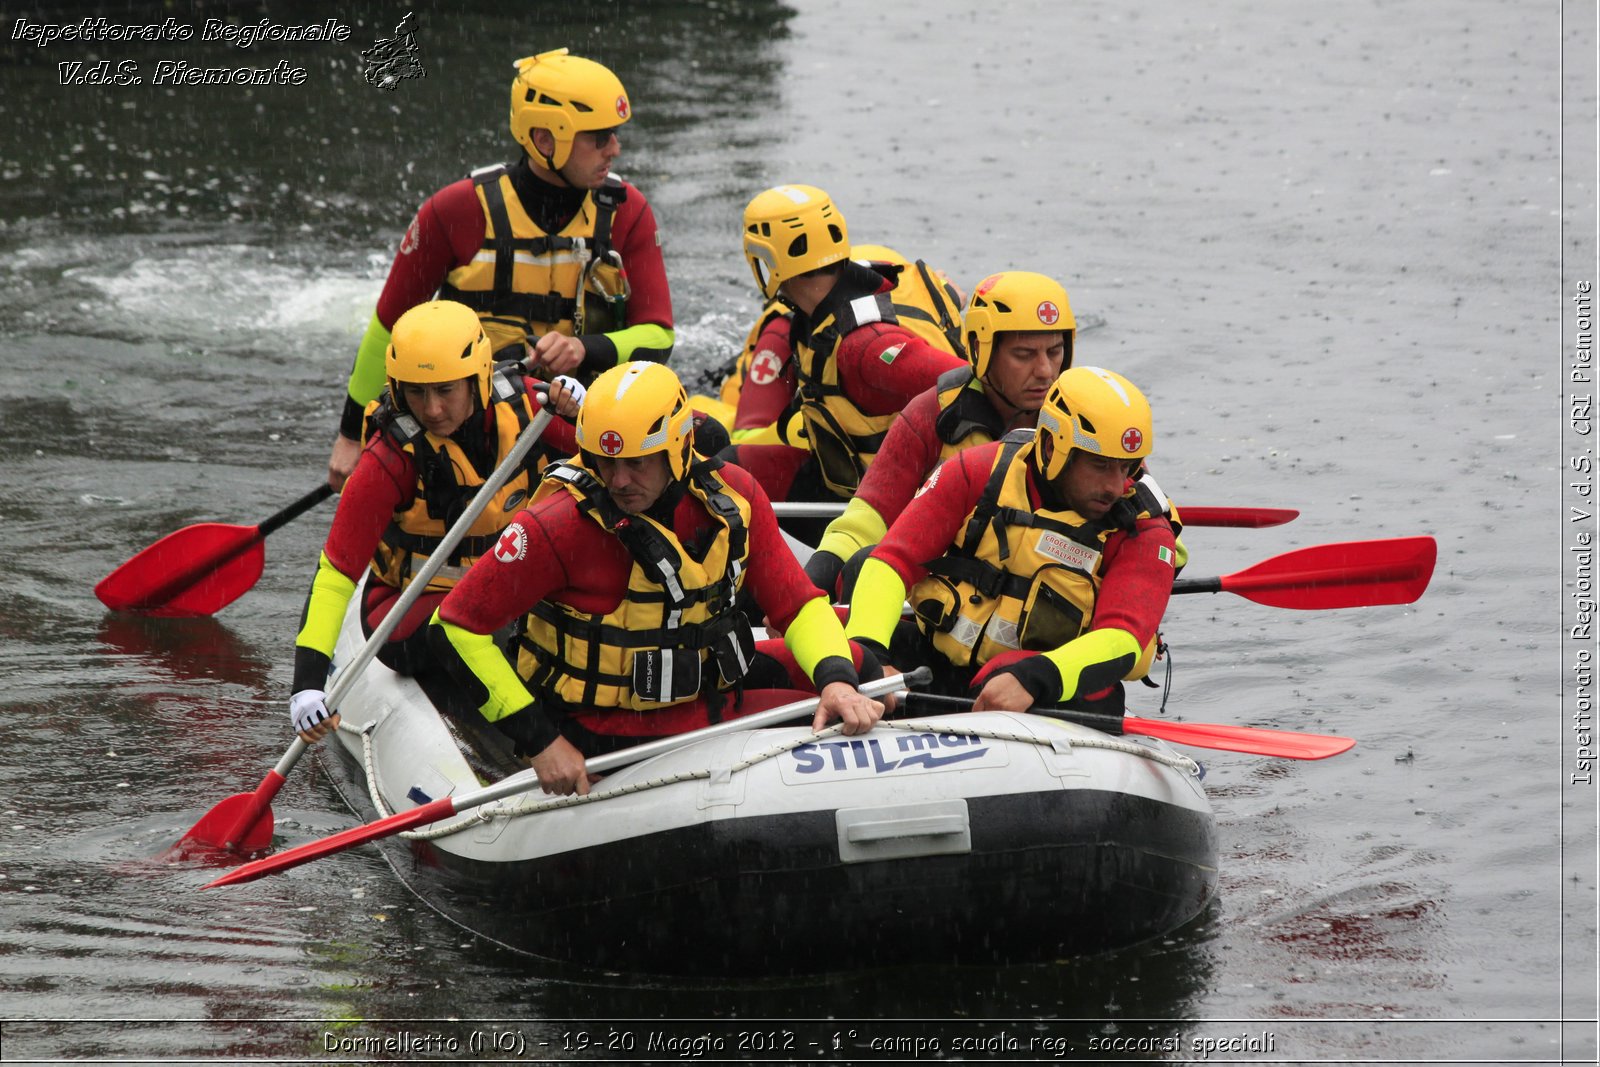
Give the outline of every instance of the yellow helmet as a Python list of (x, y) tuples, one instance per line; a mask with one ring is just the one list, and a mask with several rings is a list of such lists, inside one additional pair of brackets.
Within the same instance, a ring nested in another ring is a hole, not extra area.
[(745, 209), (743, 247), (754, 276), (763, 294), (769, 299), (774, 298), (781, 283), (789, 278), (847, 259), (851, 252), (845, 220), (824, 191), (808, 185), (785, 185), (769, 189), (757, 195)]
[(1035, 466), (1048, 480), (1055, 480), (1065, 469), (1072, 448), (1115, 459), (1141, 459), (1153, 453), (1153, 429), (1150, 405), (1140, 390), (1120, 374), (1096, 367), (1074, 367), (1063, 372), (1052, 385), (1039, 412), (1035, 446)]
[(625, 363), (604, 372), (589, 386), (576, 423), (576, 440), (581, 451), (609, 458), (632, 458), (665, 451), (674, 478), (682, 478), (687, 470), (693, 437), (693, 422), (687, 394), (676, 374), (664, 364), (639, 361)]
[(961, 316), (968, 356), (980, 381), (986, 375), (994, 350), (997, 335), (1004, 331), (1039, 332), (1061, 332), (1066, 349), (1063, 370), (1071, 367), (1075, 321), (1065, 289), (1053, 279), (1041, 274), (1025, 271), (1006, 271), (986, 277), (974, 290)]
[[(543, 161), (551, 170), (558, 170), (568, 161), (575, 136), (578, 132), (610, 129), (629, 121), (632, 109), (622, 83), (610, 69), (594, 61), (569, 55), (566, 47), (517, 60), (510, 98), (510, 129), (515, 138), (531, 156)], [(547, 158), (536, 150), (531, 132), (538, 127), (550, 130), (555, 140), (554, 152)]]
[(494, 363), (492, 346), (477, 315), (462, 303), (446, 300), (436, 300), (417, 305), (400, 316), (393, 328), (385, 359), (386, 372), (393, 404), (400, 410), (406, 410), (400, 383), (443, 383), (470, 377), (477, 377), (479, 399), (486, 408), (490, 398), (490, 380)]

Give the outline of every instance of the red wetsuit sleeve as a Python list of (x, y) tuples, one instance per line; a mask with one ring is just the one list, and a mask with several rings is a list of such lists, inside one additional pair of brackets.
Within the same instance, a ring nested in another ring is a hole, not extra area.
[(926, 564), (947, 554), (956, 541), (967, 516), (977, 504), (1001, 444), (995, 442), (965, 450), (938, 466), (917, 495), (908, 504), (871, 555), (893, 567), (908, 588), (926, 575)]
[[(1168, 521), (1162, 517), (1140, 520), (1135, 537), (1118, 531), (1106, 540), (1104, 577), (1097, 595), (1091, 629), (1118, 628), (1132, 634), (1142, 647), (1155, 636), (1169, 601), (1174, 578), (1173, 559), (1176, 538)], [(1167, 550), (1166, 559), (1161, 558), (1161, 549)]]
[(879, 415), (902, 411), (917, 395), (934, 386), (942, 373), (967, 366), (963, 359), (935, 347), (899, 325), (872, 323), (852, 331), (841, 341), (836, 357), (840, 381), (848, 397), (866, 414)]
[(621, 256), (630, 287), (626, 316), (628, 326), (655, 324), (670, 330), (673, 326), (672, 304), (656, 220), (646, 199), (635, 187), (625, 182), (627, 197), (619, 207), (613, 222), (613, 242)]
[(770, 319), (759, 335), (742, 385), (733, 429), (757, 429), (770, 425), (779, 419), (793, 396), (797, 379), (797, 368), (793, 355), (791, 339), (791, 317), (779, 314)]
[(482, 245), (486, 231), (484, 216), (471, 179), (466, 178), (449, 185), (424, 202), (402, 240), (377, 304), (377, 317), (384, 327), (391, 330), (398, 317), (411, 308), (432, 298), (450, 271), (472, 259)]
[(340, 493), (337, 510), (323, 549), (330, 563), (347, 577), (357, 580), (371, 561), (394, 513), (407, 507), (415, 496), (416, 475), (410, 454), (396, 446), (388, 436), (381, 433), (371, 439), (363, 450), (353, 472)]
[[(732, 489), (749, 501), (751, 513), (745, 586), (751, 593), (761, 611), (780, 630), (786, 630), (803, 606), (821, 594), (806, 575), (782, 535), (765, 491), (750, 473), (734, 464), (725, 464), (720, 471)], [(696, 503), (696, 509), (704, 515), (704, 508)]]
[(891, 526), (913, 497), (916, 491), (938, 463), (942, 445), (935, 428), (939, 408), (937, 388), (931, 388), (919, 394), (891, 425), (883, 444), (860, 483), (857, 496), (874, 509)]

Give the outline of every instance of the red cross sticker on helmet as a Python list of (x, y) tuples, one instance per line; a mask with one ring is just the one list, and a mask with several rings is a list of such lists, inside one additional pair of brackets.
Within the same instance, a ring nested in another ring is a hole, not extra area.
[(1121, 436), (1122, 447), (1129, 453), (1138, 452), (1143, 442), (1143, 433), (1136, 427), (1128, 427)]
[(619, 118), (624, 119), (628, 119), (630, 107), (626, 96), (618, 96), (616, 100), (615, 109)]
[(599, 446), (602, 452), (608, 456), (616, 456), (622, 451), (624, 444), (622, 436), (614, 430), (607, 430), (600, 435)]
[(1036, 309), (1036, 313), (1040, 322), (1047, 326), (1055, 324), (1060, 319), (1060, 310), (1054, 302), (1046, 300), (1039, 303)]

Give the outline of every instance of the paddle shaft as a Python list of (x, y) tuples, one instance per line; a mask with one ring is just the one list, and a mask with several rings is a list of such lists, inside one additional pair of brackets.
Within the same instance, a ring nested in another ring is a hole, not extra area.
[[(1355, 745), (1354, 739), (1331, 735), (1312, 734), (1268, 728), (1144, 719), (1132, 716), (1119, 716), (1066, 709), (1033, 707), (1028, 713), (1086, 726), (1113, 735), (1131, 734), (1157, 738), (1187, 746), (1283, 758), (1318, 760), (1342, 753)], [(912, 693), (905, 698), (907, 710), (914, 714), (919, 709), (934, 714), (970, 711), (974, 701), (970, 698)]]
[[(1195, 507), (1180, 509), (1180, 516), (1184, 526), (1207, 527), (1260, 528), (1285, 524), (1298, 516), (1299, 511), (1292, 509), (1241, 507)], [(814, 501), (773, 502), (774, 514), (781, 518), (833, 518), (842, 514), (846, 506), (844, 502)]]
[[(513, 448), (489, 476), (473, 499), (451, 527), (352, 660), (341, 669), (324, 701), (330, 711), (335, 711), (368, 665), (437, 573), (446, 563), (451, 552), (462, 539), (515, 469), (521, 464), (552, 418), (549, 408), (542, 409), (522, 432)], [(239, 841), (266, 809), (290, 772), (309, 746), (298, 736), (278, 764), (252, 796), (260, 802), (247, 805), (224, 838), (224, 848)]]
[[(540, 787), (537, 776), (530, 768), (486, 787), (453, 797), (444, 797), (407, 811), (244, 865), (202, 887), (207, 888), (249, 881), (426, 824)], [(621, 750), (585, 761), (588, 772), (598, 773), (640, 761), (706, 739), (730, 733), (779, 724), (816, 711), (821, 697), (814, 697), (685, 733)], [(931, 672), (924, 666), (904, 675), (893, 675), (859, 686), (860, 693), (875, 698), (931, 679)]]

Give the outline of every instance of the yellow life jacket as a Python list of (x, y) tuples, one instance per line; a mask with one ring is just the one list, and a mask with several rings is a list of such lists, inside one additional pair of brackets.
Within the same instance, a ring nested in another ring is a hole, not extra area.
[[(500, 370), (491, 379), (491, 409), (496, 429), (496, 452), (488, 469), (480, 472), (455, 440), (432, 437), (411, 415), (392, 412), (383, 431), (412, 458), (418, 482), (411, 505), (393, 515), (373, 558), (370, 569), (380, 582), (402, 589), (427, 560), (491, 472), (510, 451), (532, 417), (521, 372)], [(448, 561), (427, 585), (430, 590), (444, 590), (453, 586), (466, 572), (477, 557), (492, 549), (502, 529), (530, 495), (530, 470), (536, 470), (543, 454), (535, 449), (526, 463), (502, 486), (451, 553)], [(387, 399), (379, 399), (368, 406), (368, 427)]]
[[(824, 483), (841, 498), (853, 495), (898, 412), (872, 416), (861, 411), (843, 392), (834, 355), (841, 341), (854, 330), (878, 322), (900, 325), (938, 348), (964, 358), (957, 327), (947, 334), (940, 323), (950, 320), (950, 308), (960, 309), (952, 287), (922, 281), (932, 275), (920, 259), (910, 270), (896, 263), (869, 263), (864, 266), (896, 283), (891, 290), (847, 299), (830, 295), (816, 311), (820, 316), (806, 335), (793, 337), (799, 375), (799, 404), (808, 440)], [(858, 283), (869, 280), (860, 272), (862, 265), (851, 262), (840, 277)]]
[[(979, 666), (1000, 653), (1015, 650), (1050, 651), (1087, 632), (1093, 620), (1095, 599), (1103, 574), (1105, 541), (1116, 530), (1132, 530), (1140, 519), (1166, 515), (1177, 530), (1170, 505), (1148, 473), (1101, 519), (1089, 521), (1074, 511), (1032, 511), (1027, 489), (1028, 450), (1035, 431), (1021, 428), (1006, 435), (980, 499), (968, 516), (952, 552), (928, 565), (928, 575), (915, 585), (908, 596), (921, 629), (937, 649), (956, 666)], [(1127, 678), (1143, 677), (1153, 656), (1154, 640)]]
[(714, 521), (715, 535), (707, 545), (686, 547), (671, 529), (644, 515), (626, 515), (616, 506), (597, 477), (577, 460), (548, 467), (535, 499), (564, 491), (572, 495), (582, 513), (623, 542), (633, 560), (626, 591), (618, 606), (606, 615), (589, 614), (552, 600), (541, 601), (527, 615), (517, 662), (518, 673), (534, 692), (551, 695), (579, 708), (647, 710), (669, 707), (735, 686), (748, 670), (754, 646), (748, 622), (733, 604), (742, 584), (748, 552), (749, 502), (729, 487), (717, 470), (721, 463), (704, 461), (691, 465), (686, 481), (687, 491), (703, 502)]
[(628, 288), (621, 257), (610, 241), (615, 210), (626, 199), (626, 187), (616, 177), (608, 177), (602, 187), (587, 194), (574, 217), (557, 235), (545, 234), (530, 217), (518, 199), (505, 164), (493, 164), (470, 173), (487, 224), (483, 244), (471, 262), (451, 270), (439, 290), (439, 298), (462, 302), (478, 313), (495, 351), (553, 332), (574, 336), (620, 329), (624, 326)]

